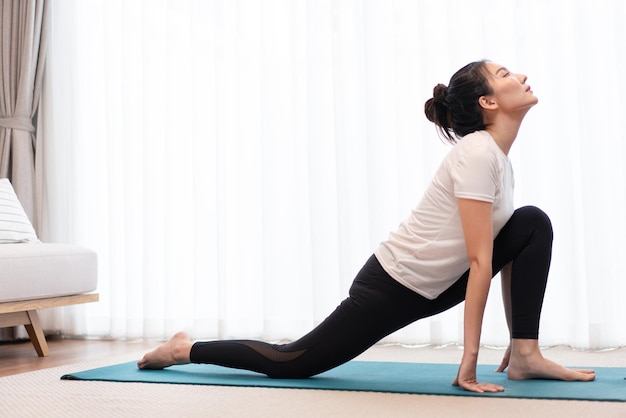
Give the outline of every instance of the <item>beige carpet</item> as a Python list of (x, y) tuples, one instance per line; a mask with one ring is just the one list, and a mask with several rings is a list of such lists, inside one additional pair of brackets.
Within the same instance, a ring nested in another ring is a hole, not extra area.
[[(15, 417), (235, 417), (489, 417), (546, 417), (561, 416), (570, 418), (581, 417), (626, 417), (626, 403), (477, 398), (354, 392), (177, 385), (67, 381), (58, 379), (63, 374), (135, 359), (136, 355), (88, 362), (0, 378), (0, 416)], [(462, 351), (457, 347), (427, 348), (377, 347), (361, 355), (361, 360), (440, 362), (457, 363)], [(579, 352), (562, 347), (544, 349), (545, 356), (561, 363), (576, 366), (605, 366), (626, 367), (626, 349), (597, 352)], [(482, 349), (480, 363), (499, 364), (503, 350)]]

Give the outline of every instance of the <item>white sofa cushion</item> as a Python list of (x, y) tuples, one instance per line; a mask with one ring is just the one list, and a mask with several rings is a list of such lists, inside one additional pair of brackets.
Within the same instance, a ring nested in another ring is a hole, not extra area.
[(39, 241), (32, 225), (16, 195), (14, 190), (8, 179), (2, 178), (0, 181), (0, 243), (35, 242)]
[(17, 244), (0, 244), (0, 302), (16, 301), (77, 294), (94, 291), (97, 287), (97, 256), (94, 251), (82, 247), (64, 244), (42, 243), (21, 243)]

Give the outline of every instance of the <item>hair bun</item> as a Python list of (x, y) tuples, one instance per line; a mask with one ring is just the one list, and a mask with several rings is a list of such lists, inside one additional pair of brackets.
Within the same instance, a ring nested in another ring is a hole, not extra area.
[(448, 91), (448, 87), (443, 84), (440, 83), (435, 86), (433, 90), (433, 99), (438, 103), (445, 103)]
[(424, 107), (425, 114), (428, 120), (436, 124), (445, 134), (451, 127), (451, 119), (450, 110), (446, 99), (448, 94), (448, 87), (440, 83), (435, 86), (433, 90), (433, 97), (427, 100)]

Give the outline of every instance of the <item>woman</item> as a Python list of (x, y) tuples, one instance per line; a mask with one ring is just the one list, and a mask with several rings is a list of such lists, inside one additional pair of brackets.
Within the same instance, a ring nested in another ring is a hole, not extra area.
[(476, 381), (476, 369), (483, 315), (492, 277), (501, 271), (504, 304), (510, 331), (511, 342), (497, 371), (507, 370), (509, 379), (530, 379), (534, 378), (587, 381), (595, 379), (593, 370), (570, 370), (543, 358), (538, 345), (539, 320), (551, 257), (552, 231), (549, 218), (535, 206), (513, 210), (513, 172), (507, 156), (527, 111), (539, 101), (526, 83), (527, 76), (512, 73), (506, 68), (487, 61), (479, 61), (467, 65), (454, 74), (447, 87), (441, 84), (435, 87), (433, 97), (425, 103), (425, 113), (446, 139), (456, 144), (443, 161), (425, 195), (406, 221), (379, 246), (357, 275), (349, 291), (349, 295), (326, 320), (308, 334), (293, 343), (276, 345), (247, 340), (192, 342), (186, 334), (178, 333), (166, 343), (143, 357), (138, 363), (138, 368), (151, 369), (186, 363), (208, 363), (256, 371), (277, 378), (301, 378), (321, 373), (352, 359), (387, 335), (419, 319), (440, 313), (465, 300), (463, 357), (454, 384), (473, 392), (496, 392), (505, 390), (502, 386)]

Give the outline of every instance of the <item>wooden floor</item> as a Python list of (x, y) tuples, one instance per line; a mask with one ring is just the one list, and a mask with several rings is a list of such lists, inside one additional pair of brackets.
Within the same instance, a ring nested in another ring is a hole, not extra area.
[(116, 341), (72, 339), (55, 339), (47, 339), (50, 353), (49, 357), (38, 357), (32, 344), (29, 340), (12, 343), (0, 343), (0, 377), (75, 363), (105, 358), (118, 355), (135, 354), (138, 359), (146, 352), (155, 348), (159, 343), (155, 342), (133, 341)]
[[(48, 357), (38, 357), (32, 343), (28, 340), (12, 343), (0, 342), (0, 377), (82, 362), (119, 357), (138, 359), (145, 353), (154, 349), (163, 342), (140, 340), (132, 341), (89, 339), (63, 339), (57, 336), (47, 337), (50, 354)], [(376, 346), (362, 354), (359, 358), (365, 360), (390, 361), (415, 361), (419, 359), (424, 362), (456, 362), (460, 357), (460, 348), (454, 345), (443, 347), (418, 348), (412, 350), (397, 346)], [(570, 366), (583, 367), (626, 367), (626, 347), (610, 350), (588, 351), (574, 350), (568, 347), (559, 346), (543, 349), (546, 357)], [(499, 364), (504, 350), (482, 348), (481, 353), (481, 361), (487, 364)]]

